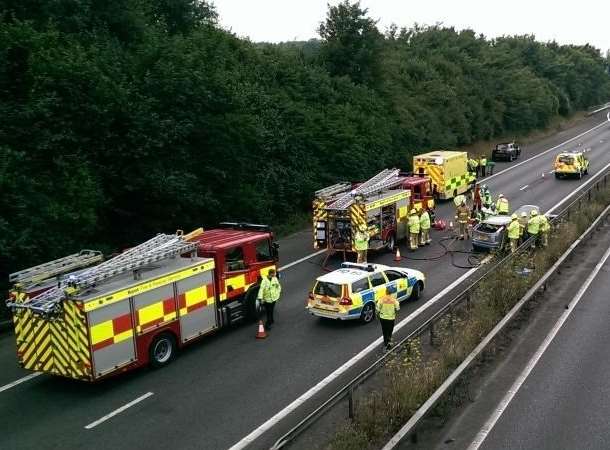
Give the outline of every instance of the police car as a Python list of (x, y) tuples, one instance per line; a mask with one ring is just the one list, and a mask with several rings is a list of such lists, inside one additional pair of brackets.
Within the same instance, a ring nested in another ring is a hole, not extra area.
[(412, 269), (374, 264), (343, 263), (339, 269), (319, 277), (310, 292), (307, 304), (307, 308), (312, 315), (325, 318), (344, 320), (358, 319), (365, 323), (371, 322), (375, 316), (375, 300), (386, 293), (386, 288), (390, 287), (392, 294), (400, 301), (409, 298), (416, 301), (425, 287), (425, 277), (422, 272)]

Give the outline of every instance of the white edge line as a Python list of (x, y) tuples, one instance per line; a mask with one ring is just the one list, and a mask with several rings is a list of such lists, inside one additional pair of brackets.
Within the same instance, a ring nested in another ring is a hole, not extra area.
[(314, 257), (326, 252), (326, 249), (322, 249), (309, 255), (292, 262), (285, 265), (279, 268), (278, 271), (282, 271), (294, 266)]
[(526, 185), (522, 187), (521, 186), (520, 191), (522, 191), (528, 188), (529, 186), (530, 185)]
[(601, 219), (607, 215), (610, 210), (610, 206), (608, 206), (589, 227), (564, 253), (537, 283), (529, 289), (521, 299), (497, 325), (492, 330), (484, 339), (452, 373), (447, 379), (419, 409), (415, 413), (409, 420), (387, 443), (382, 450), (391, 450), (405, 437), (418, 422), (445, 392), (470, 364), (486, 347), (505, 326), (518, 312), (526, 301), (546, 282), (548, 275), (554, 272), (580, 243), (597, 224)]
[(115, 410), (95, 421), (89, 424), (84, 427), (86, 429), (91, 429), (111, 418), (119, 414), (134, 405), (153, 395), (153, 392), (147, 392), (147, 393), (126, 404)]
[[(306, 401), (322, 390), (325, 387), (377, 348), (382, 343), (382, 338), (380, 337), (374, 341), (314, 386), (258, 427), (231, 447), (229, 450), (238, 450), (246, 447), (271, 428)], [(431, 299), (398, 323), (393, 330), (397, 331), (401, 329), (444, 296), (476, 271), (478, 266), (469, 270), (440, 292)]]
[(36, 377), (42, 375), (42, 372), (35, 372), (21, 378), (12, 382), (1, 387), (0, 388), (0, 393), (20, 384)]
[(603, 266), (610, 256), (610, 246), (602, 258), (588, 277), (564, 312), (551, 330), (519, 376), (507, 392), (488, 420), (484, 425), (468, 448), (468, 450), (477, 450), (483, 443), (493, 428), (541, 358), (573, 311)]
[[(382, 342), (382, 338), (380, 337), (374, 341), (334, 371), (296, 399), (228, 449), (231, 450), (240, 450), (245, 448), (259, 437), (278, 423), (301, 405), (308, 400), (374, 350)], [(435, 303), (472, 274), (477, 271), (480, 265), (469, 270), (436, 295), (431, 299), (398, 323), (393, 330), (398, 331), (405, 326), (424, 311)], [(574, 191), (547, 212), (547, 214), (555, 209), (581, 190), (589, 183), (595, 179), (595, 177), (582, 184)], [(603, 170), (597, 173), (600, 173), (610, 165), (610, 162)], [(489, 256), (481, 262), (486, 262), (490, 256)]]
[(511, 166), (499, 172), (482, 179), (480, 182), (482, 183), (507, 172), (528, 162), (540, 157), (554, 150), (595, 130), (610, 122), (610, 113), (608, 113), (607, 120), (582, 133), (563, 142), (551, 148), (529, 158), (525, 160)]

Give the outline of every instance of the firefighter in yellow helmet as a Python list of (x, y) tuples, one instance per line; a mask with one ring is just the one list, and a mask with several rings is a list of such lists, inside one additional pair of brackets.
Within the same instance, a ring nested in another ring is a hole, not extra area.
[(357, 232), (355, 233), (354, 240), (355, 249), (357, 253), (357, 263), (367, 263), (367, 252), (369, 245), (369, 235), (367, 229), (365, 225), (360, 225)]
[(422, 208), (421, 213), (419, 217), (421, 236), (420, 243), (422, 245), (429, 245), (431, 242), (430, 235), (431, 221), (430, 216), (428, 212), (425, 208)]
[(525, 231), (527, 227), (528, 223), (528, 216), (526, 212), (522, 210), (520, 218), (519, 219), (520, 229), (520, 234), (519, 236), (521, 244), (525, 239)]
[(508, 215), (509, 213), (509, 204), (508, 199), (505, 198), (503, 194), (500, 194), (497, 201), (496, 206), (496, 210), (499, 215)]
[(415, 251), (418, 247), (418, 242), (420, 230), (420, 220), (417, 213), (417, 209), (412, 209), (409, 216), (408, 221), (409, 232), (410, 240), (410, 249)]
[(543, 247), (547, 247), (548, 243), (548, 236), (550, 229), (550, 225), (547, 218), (543, 213), (538, 216), (539, 218), (540, 229), (539, 231), (540, 237), (540, 241)]
[(459, 230), (459, 239), (463, 240), (465, 236), (468, 238), (468, 222), (470, 215), (470, 213), (466, 205), (465, 200), (457, 209), (455, 218), (458, 222)]
[(530, 218), (528, 222), (527, 231), (529, 237), (533, 238), (532, 248), (536, 248), (536, 242), (538, 239), (540, 228), (540, 223), (537, 209), (533, 209), (530, 213)]
[(517, 250), (520, 234), (520, 226), (519, 219), (517, 214), (512, 214), (510, 223), (507, 228), (507, 232), (510, 243), (511, 252), (513, 253)]

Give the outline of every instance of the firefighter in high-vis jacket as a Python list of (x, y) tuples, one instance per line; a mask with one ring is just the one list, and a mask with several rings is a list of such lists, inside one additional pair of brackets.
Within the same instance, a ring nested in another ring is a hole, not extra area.
[(508, 215), (509, 213), (509, 204), (508, 199), (505, 198), (503, 194), (499, 194), (499, 196), (496, 205), (496, 210), (499, 215)]
[(365, 225), (360, 225), (354, 237), (355, 249), (357, 253), (357, 263), (367, 263), (367, 253), (369, 245), (369, 235)]
[(395, 287), (387, 285), (385, 295), (380, 296), (376, 301), (376, 307), (381, 326), (385, 348), (389, 350), (391, 347), (391, 339), (395, 322), (396, 312), (400, 309), (400, 305), (396, 298), (391, 294), (395, 293)]
[(523, 242), (525, 239), (525, 231), (527, 227), (528, 223), (528, 217), (527, 212), (523, 211), (520, 218), (519, 217), (520, 231), (520, 242)]
[(512, 214), (510, 223), (507, 229), (508, 237), (510, 242), (511, 252), (514, 253), (518, 246), (520, 234), (520, 228), (521, 228), (517, 214)]
[(430, 235), (431, 221), (430, 216), (427, 210), (422, 208), (419, 220), (421, 237), (420, 241), (421, 245), (429, 245), (431, 242)]
[(408, 222), (410, 241), (410, 249), (415, 251), (418, 247), (418, 243), (420, 230), (420, 220), (416, 209), (412, 209), (409, 216)]
[(533, 238), (532, 247), (535, 248), (536, 246), (536, 242), (538, 238), (540, 227), (540, 223), (537, 209), (536, 211), (534, 208), (530, 213), (530, 218), (528, 221), (527, 232), (529, 237)]
[(547, 247), (548, 243), (548, 236), (550, 229), (550, 225), (547, 218), (544, 214), (542, 214), (537, 217), (539, 217), (539, 221), (540, 231), (539, 229), (540, 241), (542, 247)]

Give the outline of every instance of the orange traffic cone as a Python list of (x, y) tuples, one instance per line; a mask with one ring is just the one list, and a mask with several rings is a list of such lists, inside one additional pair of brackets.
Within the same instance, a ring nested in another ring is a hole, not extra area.
[(262, 319), (260, 322), (259, 320), (258, 331), (256, 335), (256, 339), (263, 339), (267, 337), (267, 334), (264, 327), (263, 323)]
[(395, 255), (394, 260), (396, 262), (401, 261), (401, 256), (400, 251), (398, 246), (397, 246)]

